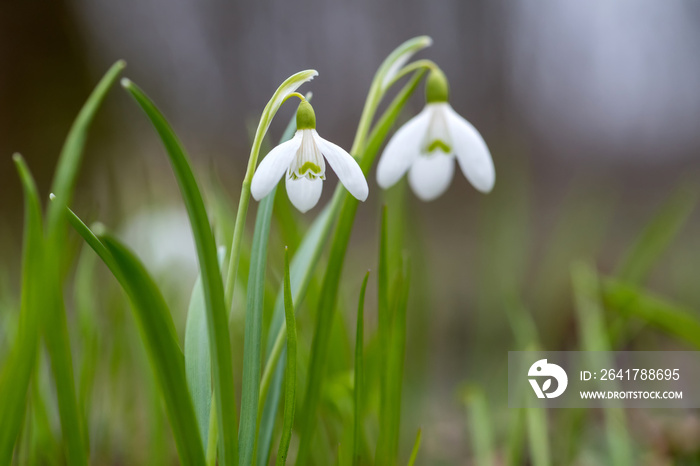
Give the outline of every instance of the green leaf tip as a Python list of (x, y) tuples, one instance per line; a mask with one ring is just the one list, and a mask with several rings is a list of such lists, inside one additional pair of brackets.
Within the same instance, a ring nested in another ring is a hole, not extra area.
[(411, 58), (417, 52), (432, 45), (433, 41), (430, 36), (425, 35), (413, 38), (406, 41), (398, 47), (387, 57), (378, 70), (375, 79), (379, 78), (381, 84), (381, 88), (385, 90), (390, 86), (393, 80), (404, 66)]

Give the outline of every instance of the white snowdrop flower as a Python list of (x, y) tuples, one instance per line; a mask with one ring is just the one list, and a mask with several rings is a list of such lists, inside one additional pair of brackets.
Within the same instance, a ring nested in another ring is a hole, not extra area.
[(351, 194), (360, 201), (365, 201), (368, 195), (368, 186), (362, 170), (351, 155), (340, 147), (320, 137), (315, 128), (316, 123), (314, 110), (308, 101), (302, 100), (296, 114), (297, 130), (292, 139), (279, 145), (269, 152), (259, 165), (252, 179), (251, 190), (252, 196), (259, 201), (269, 193), (286, 173), (286, 188), (288, 196), (293, 205), (304, 214), (316, 205), (321, 195), (323, 183), (326, 177), (326, 161), (337, 175), (340, 181)]
[(377, 183), (384, 189), (391, 187), (408, 171), (409, 184), (416, 195), (425, 202), (435, 199), (445, 192), (449, 186), (454, 174), (455, 156), (462, 171), (466, 177), (477, 190), (486, 193), (491, 191), (495, 182), (495, 170), (490, 153), (480, 133), (466, 120), (455, 112), (448, 102), (448, 85), (445, 75), (438, 69), (432, 69), (426, 84), (426, 104), (423, 110), (399, 129), (388, 143), (379, 161), (377, 173)]

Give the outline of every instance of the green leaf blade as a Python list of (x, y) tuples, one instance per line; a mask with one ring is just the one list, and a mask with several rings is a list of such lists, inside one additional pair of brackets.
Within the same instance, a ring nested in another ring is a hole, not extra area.
[(0, 464), (11, 464), (14, 445), (21, 429), (26, 406), (27, 393), (36, 358), (39, 336), (40, 291), (37, 287), (41, 284), (42, 256), (43, 244), (41, 207), (35, 182), (22, 157), (17, 153), (14, 158), (23, 188), (25, 200), (25, 216), (22, 261), (22, 282), (19, 331), (12, 349), (0, 373), (0, 420)]
[(219, 451), (219, 461), (224, 465), (236, 465), (238, 457), (238, 450), (235, 394), (229, 336), (227, 314), (224, 302), (224, 289), (218, 265), (215, 242), (202, 197), (189, 161), (176, 135), (163, 115), (146, 95), (137, 86), (127, 79), (123, 79), (122, 84), (147, 115), (160, 137), (164, 145), (180, 189), (190, 220), (200, 267), (207, 314), (207, 323), (210, 340), (218, 429), (220, 434)]
[(359, 465), (361, 460), (361, 453), (362, 411), (364, 395), (363, 393), (364, 379), (364, 304), (367, 284), (370, 274), (368, 270), (361, 286), (358, 308), (356, 328), (355, 360), (354, 369), (354, 395), (353, 436), (352, 465)]
[(208, 444), (209, 424), (209, 419), (212, 401), (211, 372), (211, 357), (207, 327), (205, 305), (201, 279), (200, 276), (195, 284), (191, 295), (186, 324), (185, 341), (185, 361), (187, 381), (192, 397), (203, 447)]
[(243, 366), (239, 444), (239, 464), (253, 464), (256, 442), (262, 351), (262, 319), (268, 239), (274, 202), (275, 188), (260, 203), (257, 214), (248, 282), (247, 305), (245, 321), (244, 359)]
[(151, 365), (162, 392), (180, 458), (183, 464), (192, 465), (204, 465), (204, 453), (195, 414), (186, 379), (184, 357), (177, 341), (177, 337), (169, 309), (152, 278), (134, 254), (118, 241), (110, 236), (103, 236), (99, 239), (113, 259), (118, 272), (117, 276), (130, 299), (146, 347), (151, 360)]
[(287, 333), (287, 365), (285, 379), (285, 402), (283, 422), (283, 428), (276, 461), (277, 466), (281, 466), (285, 465), (290, 442), (291, 438), (295, 408), (296, 378), (297, 336), (294, 306), (291, 289), (291, 282), (290, 278), (288, 250), (285, 250), (285, 267), (284, 290), (285, 314)]

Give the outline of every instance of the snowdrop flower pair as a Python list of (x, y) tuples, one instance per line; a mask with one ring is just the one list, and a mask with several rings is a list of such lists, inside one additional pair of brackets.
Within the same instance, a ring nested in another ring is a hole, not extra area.
[(385, 149), (378, 164), (377, 181), (380, 187), (387, 189), (400, 180), (407, 171), (409, 184), (416, 195), (424, 201), (429, 201), (437, 198), (447, 190), (454, 175), (455, 157), (465, 176), (477, 190), (486, 193), (492, 190), (495, 180), (495, 171), (489, 150), (479, 132), (466, 120), (455, 112), (448, 102), (448, 82), (441, 70), (435, 68), (431, 71), (426, 84), (426, 104), (423, 110), (399, 129), (390, 140)]
[(365, 201), (368, 196), (368, 186), (362, 170), (352, 156), (340, 147), (320, 137), (316, 130), (316, 122), (314, 110), (308, 101), (302, 100), (296, 114), (297, 131), (292, 139), (279, 145), (270, 151), (257, 168), (251, 183), (251, 194), (258, 201), (265, 197), (276, 186), (280, 179), (284, 176), (288, 196), (293, 205), (304, 214), (316, 205), (321, 195), (326, 172), (326, 160), (337, 175), (340, 181), (351, 194), (360, 201)]

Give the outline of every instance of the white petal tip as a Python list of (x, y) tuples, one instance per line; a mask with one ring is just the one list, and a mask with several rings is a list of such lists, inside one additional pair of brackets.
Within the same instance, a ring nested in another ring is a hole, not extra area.
[(322, 185), (323, 183), (321, 179), (309, 180), (305, 178), (294, 180), (287, 178), (286, 184), (286, 188), (289, 200), (300, 212), (305, 213), (313, 208), (319, 201), (322, 191)]
[(488, 185), (482, 186), (476, 186), (476, 189), (482, 193), (484, 194), (488, 194), (493, 190), (494, 186), (495, 183), (493, 182)]

